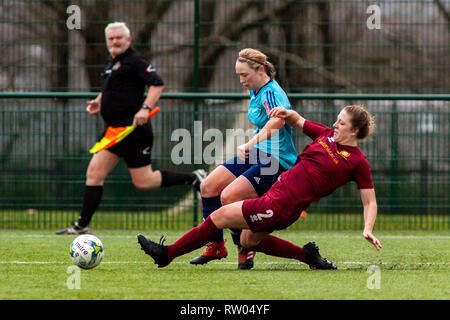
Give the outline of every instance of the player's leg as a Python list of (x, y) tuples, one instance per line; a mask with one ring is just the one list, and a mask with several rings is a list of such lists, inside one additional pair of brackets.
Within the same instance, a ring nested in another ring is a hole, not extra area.
[(180, 238), (172, 245), (166, 246), (162, 243), (158, 244), (152, 241), (139, 233), (138, 240), (142, 250), (153, 258), (159, 267), (163, 267), (170, 263), (175, 258), (182, 255), (197, 249), (209, 242), (215, 237), (217, 233), (225, 228), (238, 228), (243, 229), (248, 228), (247, 223), (242, 214), (242, 206), (243, 200), (220, 208), (212, 214), (198, 226), (192, 229)]
[[(220, 198), (221, 192), (231, 183), (236, 179), (236, 176), (228, 169), (224, 166), (220, 165), (211, 172), (202, 183), (200, 186), (200, 190), (202, 199), (202, 211), (203, 219), (206, 219), (213, 212), (220, 208), (222, 205)], [(226, 249), (222, 231), (219, 231), (212, 241), (208, 243), (203, 253), (190, 261), (191, 264), (198, 265), (202, 265), (212, 260), (225, 258), (227, 255), (227, 249)]]
[[(249, 157), (251, 165), (245, 172), (222, 192), (222, 203), (224, 204), (233, 202), (239, 200), (240, 195), (242, 200), (256, 198), (266, 193), (275, 182), (284, 169), (275, 158), (254, 147), (251, 151)], [(231, 236), (238, 249), (238, 269), (243, 270), (253, 269), (254, 264), (254, 260), (256, 252), (252, 249), (248, 249), (243, 247), (240, 242), (240, 235), (242, 230), (238, 229), (230, 229)]]
[(236, 179), (236, 176), (228, 169), (224, 165), (220, 165), (214, 169), (206, 178), (201, 185), (200, 189), (202, 197), (209, 198), (219, 196), (226, 187)]
[(101, 201), (102, 197), (104, 181), (113, 168), (115, 167), (120, 159), (120, 157), (113, 153), (107, 150), (103, 150), (93, 155), (91, 160), (87, 169), (86, 178), (86, 183), (81, 211), (77, 222), (71, 227), (57, 231), (57, 234), (75, 234), (90, 233), (90, 229), (88, 226)]
[(223, 190), (220, 196), (221, 201), (222, 205), (226, 205), (242, 200), (250, 199), (259, 197), (253, 186), (245, 176), (241, 175), (234, 180), (227, 186)]
[(243, 230), (241, 236), (241, 242), (243, 246), (257, 252), (261, 252), (268, 255), (290, 259), (295, 259), (309, 265), (311, 269), (317, 269), (334, 270), (338, 268), (330, 261), (320, 255), (318, 246), (313, 242), (309, 242), (302, 247), (296, 245), (290, 242), (265, 232), (253, 232), (250, 230)]
[(192, 185), (199, 190), (200, 183), (206, 176), (206, 172), (202, 169), (187, 173), (167, 170), (153, 170), (152, 166), (151, 155), (153, 144), (153, 130), (149, 121), (145, 126), (140, 126), (128, 137), (119, 144), (123, 157), (127, 164), (133, 183), (138, 189), (145, 190), (178, 185)]
[(245, 201), (242, 207), (243, 217), (246, 219), (249, 229), (242, 230), (241, 238), (240, 240), (242, 245), (249, 250), (253, 250), (257, 252), (262, 252), (268, 255), (298, 260), (307, 264), (312, 268), (319, 269), (337, 269), (331, 262), (320, 256), (318, 248), (314, 242), (310, 242), (302, 247), (296, 245), (290, 242), (272, 235), (270, 233), (275, 230), (281, 230), (287, 228), (299, 218), (301, 209), (306, 209), (309, 205), (311, 201), (307, 200), (299, 207), (294, 207), (286, 206), (282, 203), (273, 201), (270, 197), (263, 196), (259, 198)]
[[(244, 200), (248, 199), (257, 198), (258, 196), (257, 192), (252, 184), (245, 175), (242, 175), (237, 178), (229, 185), (224, 189), (221, 195), (221, 201), (223, 205), (229, 204), (240, 200)], [(240, 243), (240, 239), (241, 229), (230, 229), (230, 233), (232, 237), (234, 243), (238, 249), (238, 269), (243, 270), (248, 270), (253, 268), (254, 264), (255, 251), (253, 250), (242, 247)]]
[[(301, 247), (269, 234), (273, 230), (286, 228), (298, 218), (297, 210), (287, 210), (291, 213), (285, 216), (275, 209), (270, 198), (264, 196), (256, 199), (236, 202), (222, 207), (213, 213), (200, 225), (192, 229), (171, 245), (166, 246), (162, 243), (158, 244), (139, 234), (138, 239), (142, 250), (153, 258), (160, 268), (167, 265), (175, 258), (198, 248), (210, 240), (216, 233), (225, 228), (233, 228), (244, 229), (241, 242), (247, 247), (253, 246), (253, 249), (274, 256), (295, 259), (305, 262), (312, 268), (321, 269), (337, 269), (331, 262), (320, 256), (318, 247), (312, 241)], [(257, 212), (271, 212), (272, 214), (260, 217)]]
[(141, 190), (147, 190), (178, 185), (192, 185), (199, 190), (200, 184), (206, 176), (206, 173), (202, 168), (189, 173), (165, 170), (159, 170), (153, 171), (151, 163), (146, 166), (138, 168), (128, 168), (134, 185)]
[(161, 187), (162, 178), (161, 171), (152, 171), (152, 165), (150, 164), (143, 167), (137, 168), (129, 168), (130, 176), (131, 174), (132, 181), (136, 188), (143, 190), (153, 189)]
[(262, 252), (269, 255), (286, 258), (295, 259), (305, 263), (305, 255), (302, 247), (297, 246), (290, 242), (269, 234), (270, 233), (264, 232), (254, 232), (248, 229), (242, 231), (240, 240), (243, 247), (245, 248), (254, 250), (258, 252)]

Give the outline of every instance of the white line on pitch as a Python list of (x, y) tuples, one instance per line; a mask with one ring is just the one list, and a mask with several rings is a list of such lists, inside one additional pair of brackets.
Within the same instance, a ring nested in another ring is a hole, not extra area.
[[(450, 264), (450, 262), (417, 262), (413, 263), (403, 262), (371, 262), (349, 261), (343, 262), (336, 262), (336, 264), (361, 265), (445, 265)], [(0, 261), (0, 264), (70, 264), (70, 262), (52, 261)], [(148, 261), (103, 261), (102, 264), (152, 264), (152, 262)], [(279, 265), (292, 264), (299, 264), (299, 262), (285, 262), (267, 261), (265, 262), (258, 262), (258, 264), (267, 265), (274, 265), (281, 264)], [(210, 264), (224, 265), (228, 265), (235, 264), (235, 262), (213, 262)], [(179, 261), (177, 262), (172, 262), (172, 264), (187, 264), (183, 261)]]
[[(450, 236), (440, 235), (380, 235), (379, 238), (382, 239), (450, 239)], [(59, 237), (62, 239), (66, 238), (64, 236), (60, 236), (48, 234), (32, 235), (20, 235), (12, 233), (13, 234), (4, 234), (0, 236), (0, 238), (6, 238), (15, 237), (19, 236), (25, 238), (48, 238)], [(360, 235), (351, 235), (347, 234), (335, 235), (313, 235), (305, 234), (304, 237), (307, 238), (360, 238)], [(134, 235), (102, 235), (101, 233), (96, 236), (103, 238), (117, 238), (134, 239), (137, 237)], [(173, 236), (169, 235), (165, 237), (168, 239), (178, 239), (180, 236)], [(161, 235), (150, 235), (149, 238), (159, 239)], [(74, 238), (77, 235), (73, 235)]]

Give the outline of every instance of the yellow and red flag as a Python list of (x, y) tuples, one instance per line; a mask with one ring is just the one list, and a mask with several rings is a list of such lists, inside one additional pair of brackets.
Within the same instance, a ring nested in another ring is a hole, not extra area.
[[(136, 128), (132, 126), (120, 127), (113, 127), (109, 126), (106, 131), (104, 137), (92, 147), (89, 151), (91, 153), (96, 153), (102, 150), (109, 148), (123, 140), (126, 137)], [(160, 111), (159, 107), (156, 107), (150, 111), (146, 119), (148, 119)]]

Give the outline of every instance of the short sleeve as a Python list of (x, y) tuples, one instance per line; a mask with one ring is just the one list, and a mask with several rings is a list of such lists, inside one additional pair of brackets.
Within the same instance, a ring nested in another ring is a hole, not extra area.
[(265, 109), (267, 117), (270, 111), (271, 110), (276, 107), (283, 107), (286, 109), (291, 109), (290, 105), (283, 102), (284, 101), (280, 95), (276, 91), (272, 90), (267, 90), (262, 94), (261, 98), (261, 102)]
[(373, 189), (374, 187), (370, 166), (366, 158), (364, 157), (361, 161), (357, 169), (355, 176), (355, 180), (357, 184), (358, 189)]
[(313, 140), (317, 139), (319, 136), (324, 135), (328, 135), (332, 133), (333, 131), (334, 130), (322, 124), (318, 123), (308, 120), (306, 120), (303, 126), (303, 132), (307, 135)]
[(146, 85), (151, 86), (160, 86), (164, 85), (162, 78), (159, 75), (156, 71), (155, 67), (152, 66), (148, 61), (143, 58), (141, 58), (136, 60), (135, 66), (137, 75)]

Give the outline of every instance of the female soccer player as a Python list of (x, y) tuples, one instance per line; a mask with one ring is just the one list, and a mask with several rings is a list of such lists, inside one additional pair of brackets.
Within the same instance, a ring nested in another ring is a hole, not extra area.
[(261, 197), (237, 202), (224, 206), (210, 215), (204, 222), (187, 233), (171, 245), (167, 246), (153, 242), (141, 234), (137, 236), (142, 249), (161, 267), (168, 265), (174, 258), (192, 251), (209, 241), (223, 228), (242, 228), (241, 242), (244, 247), (270, 255), (294, 259), (304, 262), (312, 268), (325, 269), (336, 269), (333, 263), (321, 257), (317, 246), (312, 242), (301, 247), (269, 234), (275, 230), (285, 229), (298, 219), (300, 212), (306, 209), (312, 203), (330, 194), (339, 187), (353, 180), (360, 190), (363, 207), (364, 223), (363, 237), (378, 250), (382, 248), (381, 243), (372, 233), (377, 214), (377, 203), (369, 165), (364, 154), (357, 146), (359, 140), (366, 138), (373, 132), (375, 124), (372, 116), (362, 105), (344, 106), (332, 128), (307, 120), (294, 111), (276, 107), (268, 113), (271, 117), (285, 119), (287, 123), (303, 132), (314, 140), (303, 151), (292, 168), (283, 173), (269, 191)]
[[(277, 117), (270, 118), (268, 114), (275, 107), (291, 108), (287, 95), (274, 79), (276, 73), (273, 65), (267, 60), (267, 56), (258, 50), (248, 48), (240, 51), (236, 62), (235, 69), (240, 81), (250, 92), (250, 104), (248, 110), (248, 119), (255, 127), (255, 136), (246, 143), (238, 147), (238, 155), (214, 169), (200, 185), (202, 199), (204, 219), (222, 206), (241, 200), (255, 198), (267, 192), (281, 173), (292, 167), (297, 157), (292, 137), (292, 127), (285, 124), (284, 119)], [(191, 264), (204, 264), (212, 260), (224, 258), (227, 254), (222, 231), (221, 230), (207, 246), (203, 254), (191, 260)], [(241, 230), (230, 230), (234, 243), (239, 247), (239, 269), (251, 269), (253, 265), (254, 251), (242, 249), (239, 242)]]

